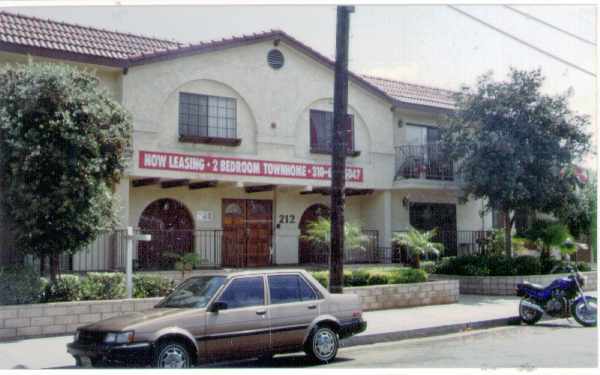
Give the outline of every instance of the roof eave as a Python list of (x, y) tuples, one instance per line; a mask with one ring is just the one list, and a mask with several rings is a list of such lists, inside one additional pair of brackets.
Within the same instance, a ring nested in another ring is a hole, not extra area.
[(120, 68), (125, 68), (127, 65), (127, 60), (97, 56), (53, 49), (4, 42), (0, 42), (0, 51), (33, 55), (36, 56), (62, 60), (66, 60), (81, 63)]
[(434, 112), (442, 114), (452, 114), (455, 110), (454, 108), (450, 108), (432, 105), (420, 104), (403, 102), (403, 101), (394, 98), (394, 103), (395, 109), (408, 109), (413, 110)]

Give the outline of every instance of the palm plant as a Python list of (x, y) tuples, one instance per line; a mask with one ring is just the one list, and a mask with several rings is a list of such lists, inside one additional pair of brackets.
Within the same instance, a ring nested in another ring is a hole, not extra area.
[(163, 254), (167, 257), (174, 258), (175, 260), (175, 269), (181, 272), (182, 279), (185, 279), (185, 273), (193, 270), (193, 268), (197, 267), (203, 263), (203, 259), (200, 258), (199, 255), (193, 252), (189, 252), (181, 254), (170, 252)]
[(431, 241), (436, 234), (436, 230), (425, 231), (421, 231), (411, 228), (407, 232), (395, 233), (393, 237), (392, 242), (398, 245), (406, 246), (412, 259), (412, 267), (418, 269), (420, 268), (420, 256), (427, 254), (434, 254), (438, 257), (442, 251), (443, 252), (444, 248), (442, 243), (435, 242)]
[[(330, 247), (331, 237), (330, 239), (331, 231), (331, 223), (330, 219), (321, 217), (321, 218), (311, 222), (307, 225), (307, 233), (301, 237), (317, 244), (327, 245), (325, 246)], [(344, 240), (345, 248), (350, 249), (364, 249), (363, 244), (368, 241), (368, 237), (362, 233), (360, 226), (356, 224), (347, 222), (344, 226)]]
[(545, 220), (538, 220), (532, 224), (528, 231), (524, 234), (526, 238), (538, 244), (541, 249), (541, 258), (549, 258), (552, 249), (560, 249), (561, 255), (566, 256), (576, 252), (576, 247), (573, 239), (566, 225), (556, 222)]

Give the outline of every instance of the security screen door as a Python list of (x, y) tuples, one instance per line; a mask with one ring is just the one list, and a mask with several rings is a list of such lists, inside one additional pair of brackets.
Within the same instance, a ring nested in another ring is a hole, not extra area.
[(452, 204), (434, 203), (415, 203), (410, 204), (409, 218), (411, 227), (421, 230), (431, 230), (435, 228), (438, 232), (434, 240), (443, 243), (445, 248), (444, 255), (456, 255), (457, 247), (457, 230), (456, 205)]

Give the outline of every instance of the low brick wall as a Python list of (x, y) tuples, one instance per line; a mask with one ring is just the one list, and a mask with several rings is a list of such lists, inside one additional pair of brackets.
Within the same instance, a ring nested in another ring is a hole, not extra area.
[(383, 285), (344, 288), (344, 293), (350, 293), (358, 295), (361, 300), (363, 311), (405, 307), (427, 305), (454, 303), (458, 301), (459, 291), (459, 283), (456, 279), (430, 282), (405, 284)]
[[(515, 295), (515, 289), (517, 284), (527, 281), (545, 286), (549, 284), (555, 279), (568, 276), (570, 274), (527, 275), (529, 276), (468, 276), (446, 275), (436, 275), (432, 274), (429, 279), (438, 280), (455, 280), (459, 282), (460, 286), (460, 294), (491, 295)], [(597, 280), (597, 272), (594, 271), (581, 273), (587, 277), (587, 281), (584, 287), (584, 291), (592, 291), (596, 290)]]
[(68, 302), (22, 305), (0, 306), (0, 340), (40, 336), (45, 336), (74, 333), (77, 327), (103, 319), (135, 311), (141, 311), (151, 309), (162, 298), (150, 298), (146, 299), (134, 299), (91, 301)]
[[(132, 299), (70, 302), (22, 305), (0, 306), (0, 341), (12, 339), (69, 334), (74, 333), (78, 327), (103, 319), (135, 311), (142, 311), (151, 309), (162, 298), (149, 298), (147, 299)], [(420, 283), (344, 288), (344, 293), (352, 293), (359, 296), (364, 310), (372, 310), (423, 305), (451, 303), (456, 302), (458, 298), (458, 281), (452, 280)]]

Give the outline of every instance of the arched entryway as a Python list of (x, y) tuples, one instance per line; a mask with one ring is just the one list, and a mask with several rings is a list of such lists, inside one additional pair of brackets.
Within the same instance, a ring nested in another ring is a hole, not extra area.
[(181, 254), (193, 251), (194, 225), (192, 216), (187, 208), (180, 202), (173, 199), (165, 198), (154, 201), (144, 209), (139, 220), (138, 226), (143, 234), (151, 234), (152, 240), (148, 242), (138, 242), (138, 264), (140, 269), (172, 269), (175, 260), (171, 257), (167, 256), (166, 253), (172, 253)]
[(330, 218), (330, 211), (328, 207), (322, 204), (313, 204), (304, 211), (299, 223), (300, 234), (299, 243), (299, 264), (327, 264), (329, 251), (328, 251), (327, 246), (316, 244), (313, 242), (303, 238), (303, 236), (307, 234), (308, 224), (321, 218)]

